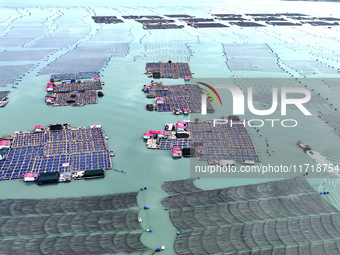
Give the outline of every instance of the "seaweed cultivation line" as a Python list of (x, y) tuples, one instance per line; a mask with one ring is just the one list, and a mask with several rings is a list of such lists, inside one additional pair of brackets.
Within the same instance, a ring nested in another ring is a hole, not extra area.
[[(167, 85), (163, 85), (162, 82), (158, 82), (152, 81), (150, 86), (144, 86), (142, 90), (146, 95), (147, 98), (156, 98), (156, 104), (147, 104), (146, 109), (150, 111), (155, 110), (159, 112), (172, 112), (176, 114), (201, 113), (201, 98), (204, 93), (197, 84), (187, 84)], [(214, 109), (209, 100), (207, 103), (207, 113), (213, 113)]]
[(71, 198), (43, 199), (16, 199), (0, 200), (1, 209), (0, 214), (0, 254), (105, 254), (140, 253), (151, 250), (140, 241), (143, 230), (137, 219), (139, 211), (137, 200), (137, 192), (109, 195)]
[(315, 249), (317, 254), (326, 254), (325, 250), (330, 249), (335, 254), (339, 253), (340, 223), (340, 212), (323, 199), (310, 185), (304, 177), (283, 180), (211, 190), (201, 190), (195, 187), (192, 179), (167, 182), (162, 185), (163, 190), (171, 194), (162, 200), (162, 204), (170, 210), (170, 218), (174, 226), (179, 230), (174, 247), (177, 254), (200, 254), (204, 253), (229, 254), (315, 254), (310, 251)]
[(91, 125), (90, 128), (80, 127), (73, 127), (69, 124), (56, 124), (45, 128), (42, 126), (36, 126), (34, 131), (15, 132), (12, 136), (8, 136), (0, 141), (0, 180), (23, 178), (26, 173), (44, 173), (53, 172), (64, 173), (69, 172), (74, 173), (100, 169), (104, 170), (112, 169), (112, 165), (110, 157), (113, 154), (108, 149), (105, 136), (100, 125)]

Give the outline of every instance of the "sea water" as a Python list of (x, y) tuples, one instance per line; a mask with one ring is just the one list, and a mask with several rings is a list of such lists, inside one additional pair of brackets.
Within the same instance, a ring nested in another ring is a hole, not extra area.
[[(184, 179), (190, 177), (190, 165), (196, 160), (182, 159), (173, 161), (169, 151), (147, 150), (142, 138), (144, 132), (163, 129), (165, 123), (186, 119), (169, 113), (145, 112), (145, 105), (154, 101), (145, 97), (141, 90), (142, 86), (150, 83), (150, 79), (143, 75), (146, 62), (170, 60), (188, 62), (196, 80), (214, 83), (215, 78), (243, 77), (249, 80), (267, 78), (275, 82), (289, 76), (284, 73), (262, 72), (232, 72), (226, 67), (222, 44), (235, 43), (268, 43), (282, 59), (310, 59), (308, 50), (320, 51), (335, 50), (336, 41), (329, 41), (328, 49), (319, 44), (320, 36), (334, 34), (334, 38), (339, 39), (339, 28), (313, 27), (310, 35), (295, 28), (277, 27), (255, 28), (242, 28), (234, 26), (223, 29), (195, 29), (187, 26), (182, 30), (143, 30), (142, 25), (134, 21), (127, 21), (123, 24), (100, 25), (92, 23), (90, 13), (98, 15), (157, 15), (183, 13), (200, 17), (210, 17), (209, 13), (242, 13), (263, 12), (264, 7), (266, 12), (298, 12), (319, 16), (327, 16), (337, 9), (338, 3), (323, 3), (320, 10), (321, 3), (269, 1), (239, 1), (210, 6), (201, 1), (183, 6), (170, 2), (159, 3), (153, 0), (146, 6), (119, 4), (111, 5), (110, 1), (103, 1), (99, 5), (96, 1), (85, 6), (83, 2), (66, 9), (68, 4), (63, 2), (55, 6), (53, 2), (44, 4), (46, 8), (53, 8), (52, 12), (63, 11), (71, 20), (73, 12), (82, 18), (76, 23), (88, 27), (80, 31), (72, 30), (74, 34), (83, 36), (79, 43), (88, 41), (98, 31), (108, 26), (132, 33), (126, 39), (129, 44), (128, 54), (124, 57), (112, 57), (101, 71), (102, 79), (106, 84), (103, 91), (106, 95), (98, 100), (98, 104), (81, 107), (56, 107), (46, 106), (44, 102), (45, 86), (49, 79), (50, 75), (38, 75), (38, 72), (77, 45), (71, 43), (70, 48), (62, 47), (47, 59), (42, 59), (37, 67), (24, 75), (15, 90), (10, 84), (1, 90), (10, 90), (9, 103), (4, 109), (0, 109), (0, 135), (17, 131), (31, 130), (36, 124), (45, 125), (57, 123), (71, 123), (74, 127), (83, 126), (87, 127), (92, 123), (101, 123), (105, 134), (109, 136), (108, 145), (110, 150), (115, 150), (116, 156), (113, 160), (113, 168), (121, 171), (109, 170), (103, 180), (80, 180), (65, 184), (38, 186), (34, 184), (26, 184), (21, 180), (1, 181), (0, 186), (0, 199), (76, 197), (98, 195), (137, 191), (142, 187), (148, 188), (138, 194), (138, 203), (141, 209), (139, 216), (143, 218), (142, 228), (153, 228), (153, 233), (145, 233), (142, 237), (143, 243), (152, 249), (165, 245), (167, 254), (173, 254), (173, 243), (176, 237), (176, 229), (169, 220), (169, 212), (162, 207), (161, 200), (169, 195), (160, 188), (165, 181)], [(339, 138), (332, 128), (317, 117), (317, 110), (331, 112), (330, 106), (311, 102), (306, 107), (311, 110), (313, 116), (303, 116), (297, 109), (289, 108), (289, 118), (296, 119), (300, 122), (296, 128), (271, 127), (267, 124), (258, 131), (252, 127), (248, 129), (258, 153), (262, 164), (311, 164), (318, 164), (317, 160), (310, 157), (296, 145), (296, 140), (301, 140), (309, 145), (329, 162), (335, 164), (340, 164), (339, 153), (340, 145)], [(264, 182), (277, 179), (264, 176), (256, 178), (236, 178), (226, 176), (230, 178), (197, 179), (194, 184), (203, 189), (210, 189)], [(321, 177), (308, 179), (317, 191), (331, 191), (327, 197), (328, 201), (340, 209), (340, 197), (336, 194), (339, 181), (324, 174), (310, 173), (311, 177)], [(232, 114), (232, 102), (230, 93), (219, 89), (224, 106), (214, 105), (216, 112), (205, 116), (191, 113), (190, 118), (211, 119)], [(17, 4), (18, 10), (2, 6), (2, 11), (12, 11), (1, 15), (13, 17), (28, 10), (34, 12), (43, 5), (37, 2), (28, 6)], [(320, 93), (323, 98), (329, 97), (336, 107), (340, 108), (336, 93), (328, 88), (310, 83), (315, 90), (314, 95)], [(301, 45), (286, 37), (298, 38), (301, 34), (315, 39)], [(2, 36), (11, 31), (11, 26), (6, 23), (4, 18), (2, 25)], [(0, 59), (0, 65), (32, 64), (33, 61), (8, 63)], [(162, 80), (163, 84), (182, 84), (183, 80)], [(297, 53), (284, 46), (305, 47)], [(275, 150), (270, 157), (267, 153), (266, 136), (270, 144), (270, 151)], [(55, 31), (53, 19), (49, 19), (46, 26)], [(282, 119), (279, 109), (270, 118)], [(256, 101), (255, 106), (259, 109), (265, 109), (264, 104)], [(315, 74), (316, 78), (338, 77), (335, 75), (329, 76)], [(246, 111), (244, 118), (255, 118), (250, 112)], [(268, 84), (262, 88), (260, 84), (255, 90), (269, 89)], [(2, 50), (12, 50), (17, 48), (0, 46)], [(150, 206), (150, 210), (141, 210), (145, 206)], [(296, 173), (291, 176), (302, 176), (302, 173)]]

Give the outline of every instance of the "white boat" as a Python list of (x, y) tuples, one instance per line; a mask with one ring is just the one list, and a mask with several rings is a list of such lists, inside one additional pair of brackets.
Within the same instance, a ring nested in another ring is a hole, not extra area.
[(242, 159), (241, 164), (250, 165), (254, 165), (255, 163), (255, 161), (249, 160), (243, 160)]

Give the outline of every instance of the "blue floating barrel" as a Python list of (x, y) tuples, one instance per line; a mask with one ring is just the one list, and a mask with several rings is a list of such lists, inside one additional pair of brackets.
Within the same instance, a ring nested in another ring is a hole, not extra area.
[(308, 172), (306, 172), (306, 175), (308, 175)]
[(147, 206), (146, 205), (146, 209), (149, 209), (151, 207)]
[(323, 192), (320, 192), (320, 194), (323, 194)]
[(146, 205), (145, 207), (144, 205), (144, 209), (147, 209)]
[(161, 248), (157, 248), (156, 247), (155, 252), (159, 252), (163, 250)]
[(149, 232), (152, 232), (152, 228), (151, 229), (150, 227)]
[(326, 194), (326, 192), (323, 192), (323, 194)]
[(173, 196), (169, 195), (169, 199), (170, 198)]
[(180, 235), (180, 232), (175, 233), (178, 235)]
[(141, 191), (143, 191), (143, 188), (140, 188)]
[(327, 191), (327, 194), (329, 194), (329, 191)]
[(144, 187), (144, 190), (148, 189), (146, 188), (148, 187)]

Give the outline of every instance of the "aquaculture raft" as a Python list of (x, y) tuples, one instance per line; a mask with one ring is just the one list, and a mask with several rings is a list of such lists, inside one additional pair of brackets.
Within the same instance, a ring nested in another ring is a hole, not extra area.
[(51, 79), (53, 80), (57, 80), (59, 79), (63, 80), (80, 79), (87, 79), (100, 78), (100, 73), (98, 72), (79, 72), (79, 73), (61, 74), (55, 74), (51, 75)]
[[(253, 143), (247, 130), (241, 122), (234, 121), (232, 125), (228, 122), (219, 123), (214, 125), (213, 121), (178, 121), (178, 124), (167, 124), (165, 128), (168, 133), (166, 137), (155, 135), (146, 140), (147, 149), (172, 150), (175, 146), (182, 150), (189, 148), (194, 149), (197, 155), (198, 160), (216, 163), (220, 163), (220, 160), (232, 160), (238, 162), (249, 160), (257, 162), (260, 161)], [(168, 130), (169, 125), (173, 127), (171, 130)], [(149, 133), (153, 133), (150, 130)]]
[(104, 23), (108, 24), (113, 23), (113, 24), (118, 23), (125, 23), (120, 19), (119, 19), (115, 16), (92, 16), (92, 18), (95, 22), (96, 23)]
[[(162, 82), (156, 82), (152, 81), (150, 87), (143, 86), (143, 90), (147, 98), (150, 97), (161, 98), (162, 100), (158, 101), (156, 98), (156, 110), (159, 112), (172, 112), (178, 110), (183, 112), (186, 108), (191, 113), (201, 113), (201, 98), (204, 93), (197, 84), (187, 84), (167, 85), (163, 85)], [(210, 113), (215, 112), (209, 100), (207, 103), (207, 112)]]
[(170, 195), (162, 200), (163, 206), (169, 209), (169, 216), (173, 224), (179, 230), (174, 246), (175, 252), (182, 255), (187, 254), (327, 254), (326, 250), (338, 255), (338, 240), (340, 236), (339, 226), (340, 218), (340, 212), (332, 206), (315, 191), (305, 179), (301, 178), (291, 179), (211, 190), (200, 190), (193, 185), (193, 179), (167, 182), (161, 186)]
[(75, 80), (71, 80), (71, 82), (64, 82), (60, 83), (48, 82), (46, 90), (48, 92), (52, 90), (54, 94), (46, 95), (45, 100), (46, 104), (53, 104), (53, 106), (83, 106), (89, 104), (98, 104), (98, 94), (96, 90), (101, 90), (104, 83), (97, 78), (95, 80), (91, 80), (79, 81), (75, 82)]
[(29, 173), (58, 172), (60, 173), (102, 169), (105, 170), (112, 169), (112, 165), (105, 137), (101, 126), (91, 126), (90, 128), (80, 127), (73, 127), (69, 124), (56, 124), (40, 131), (33, 131), (15, 132), (4, 160), (0, 160), (0, 180), (23, 178), (24, 174)]
[(143, 230), (138, 220), (139, 208), (137, 202), (137, 192), (110, 195), (48, 199), (16, 199), (0, 200), (1, 207), (0, 218), (1, 237), (0, 244), (1, 254), (33, 254), (37, 255), (44, 254), (141, 254), (147, 251), (149, 255), (151, 250), (143, 244), (140, 240)]
[[(147, 63), (145, 68), (146, 72), (145, 74), (150, 74), (155, 76), (155, 74), (159, 74), (159, 78), (171, 78), (175, 79), (182, 78), (192, 78), (192, 74), (189, 67), (188, 63), (184, 63), (180, 62), (176, 63), (172, 63), (171, 61), (167, 62), (155, 62)], [(158, 77), (153, 77), (156, 78)]]

